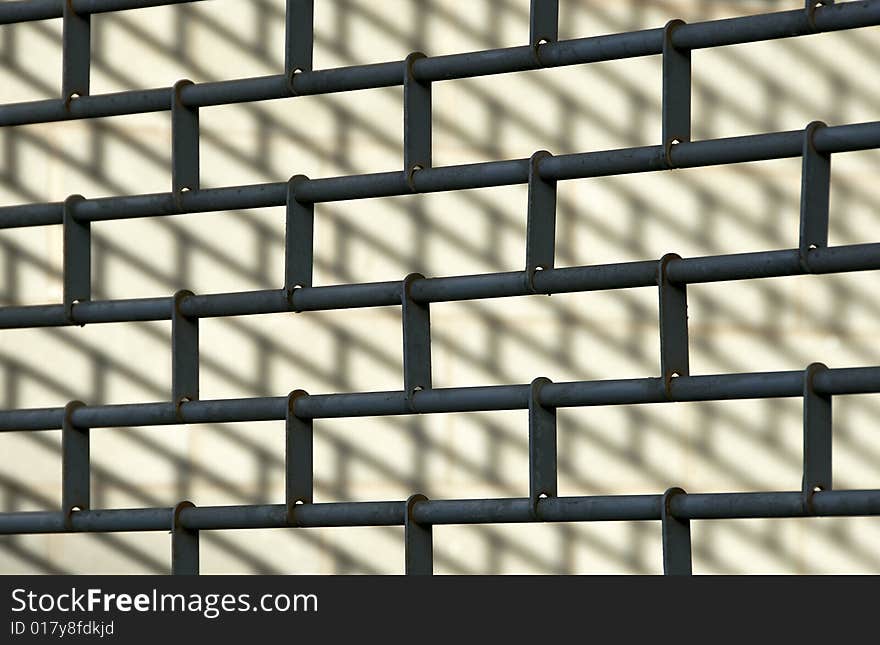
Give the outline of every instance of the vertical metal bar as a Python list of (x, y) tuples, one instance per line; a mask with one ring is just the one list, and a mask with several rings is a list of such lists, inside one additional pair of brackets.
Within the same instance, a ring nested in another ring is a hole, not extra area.
[(74, 217), (74, 204), (85, 199), (80, 195), (71, 195), (63, 203), (63, 299), (66, 315), (69, 321), (73, 319), (73, 307), (77, 302), (90, 300), (91, 274), (91, 243), (90, 220), (80, 221)]
[(664, 30), (662, 73), (662, 136), (668, 166), (673, 167), (671, 156), (672, 147), (678, 143), (691, 141), (691, 50), (680, 50), (672, 45), (672, 32), (685, 22), (676, 19), (667, 23)]
[(809, 498), (814, 492), (832, 490), (832, 396), (817, 394), (812, 384), (816, 374), (828, 369), (825, 365), (820, 363), (814, 363), (806, 368), (804, 376), (803, 443), (803, 471), (802, 490)]
[(530, 44), (533, 46), (546, 42), (553, 42), (558, 40), (559, 4), (558, 0), (531, 0), (530, 7)]
[(199, 137), (199, 111), (197, 107), (190, 107), (183, 104), (180, 97), (181, 88), (187, 85), (192, 85), (192, 81), (184, 79), (174, 84), (172, 91), (172, 188), (175, 198), (179, 199), (183, 192), (198, 190), (200, 179)]
[(63, 0), (62, 53), (63, 62), (62, 67), (62, 96), (67, 103), (80, 96), (87, 96), (90, 91), (90, 14), (79, 14), (74, 11), (71, 0)]
[(313, 503), (313, 420), (297, 417), (295, 411), (295, 404), (297, 399), (308, 394), (303, 390), (294, 390), (288, 396), (288, 403), (286, 419), (286, 444), (285, 461), (286, 483), (286, 504), (288, 511), (288, 516), (292, 518), (295, 505)]
[(828, 243), (831, 166), (831, 153), (819, 153), (813, 143), (816, 131), (827, 126), (823, 122), (815, 121), (808, 125), (804, 131), (802, 162), (799, 249), (802, 267), (809, 273), (808, 254), (811, 249), (827, 247)]
[(689, 375), (687, 309), (687, 285), (669, 281), (667, 275), (667, 265), (670, 260), (682, 258), (676, 254), (667, 254), (660, 259), (658, 274), (661, 368), (661, 373), (668, 388), (672, 378)]
[(413, 52), (407, 56), (405, 63), (404, 88), (404, 168), (411, 185), (413, 173), (420, 169), (430, 168), (432, 164), (432, 98), (431, 83), (419, 81), (414, 77), (413, 70), (414, 61), (420, 58), (425, 58), (425, 53)]
[(412, 397), (419, 390), (432, 388), (430, 312), (429, 303), (419, 303), (413, 300), (411, 294), (411, 286), (414, 281), (425, 278), (422, 274), (414, 273), (407, 276), (402, 283), (402, 316), (403, 338), (404, 387), (408, 397)]
[(527, 240), (526, 251), (526, 271), (532, 281), (535, 271), (551, 269), (555, 266), (555, 244), (557, 189), (556, 182), (543, 179), (539, 173), (539, 164), (541, 160), (553, 156), (548, 151), (538, 151), (532, 155), (530, 160), (528, 184)]
[(180, 523), (180, 514), (182, 510), (196, 507), (191, 501), (182, 501), (174, 507), (172, 526), (172, 575), (199, 575), (199, 531), (187, 528)]
[(314, 203), (302, 203), (296, 199), (296, 186), (309, 178), (303, 175), (294, 175), (288, 182), (286, 210), (285, 257), (285, 288), (290, 298), (294, 289), (312, 286), (313, 274), (314, 215)]
[(540, 402), (541, 387), (553, 381), (542, 376), (532, 381), (530, 388), (529, 409), (529, 429), (530, 503), (533, 515), (537, 518), (539, 499), (557, 496), (557, 440), (556, 409), (543, 406)]
[(62, 426), (62, 501), (61, 505), (66, 521), (69, 521), (71, 513), (77, 510), (87, 510), (90, 506), (90, 429), (76, 426), (72, 423), (72, 414), (74, 410), (85, 405), (82, 401), (71, 401), (65, 405)]
[(190, 318), (183, 315), (180, 309), (180, 305), (185, 298), (194, 295), (191, 291), (182, 290), (175, 293), (174, 298), (172, 318), (172, 400), (178, 405), (185, 402), (198, 400), (199, 396), (199, 318)]
[(664, 575), (692, 575), (690, 520), (676, 518), (671, 510), (671, 503), (676, 495), (686, 494), (684, 490), (678, 487), (669, 489), (663, 494), (661, 512), (663, 559)]
[(297, 73), (313, 71), (314, 9), (314, 0), (287, 0), (286, 7), (285, 60), (285, 73), (292, 90), (293, 78)]
[(413, 510), (416, 503), (426, 501), (427, 497), (421, 494), (414, 494), (406, 501), (405, 528), (405, 575), (433, 575), (433, 543), (432, 526), (416, 523), (413, 517)]

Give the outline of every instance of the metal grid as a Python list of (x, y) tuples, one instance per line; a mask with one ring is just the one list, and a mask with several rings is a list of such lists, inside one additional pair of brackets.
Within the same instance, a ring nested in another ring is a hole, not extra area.
[[(287, 0), (285, 74), (197, 84), (182, 79), (171, 88), (89, 95), (90, 14), (184, 3), (180, 0), (21, 0), (0, 4), (0, 24), (63, 17), (62, 98), (0, 105), (0, 125), (5, 126), (170, 110), (172, 118), (172, 191), (164, 193), (90, 199), (75, 194), (62, 202), (0, 207), (0, 228), (63, 224), (63, 303), (0, 308), (0, 328), (44, 327), (145, 320), (172, 320), (172, 389), (170, 400), (156, 403), (91, 406), (73, 400), (62, 408), (0, 410), (0, 431), (62, 430), (62, 498), (60, 511), (0, 513), (0, 534), (172, 530), (172, 572), (199, 573), (199, 530), (333, 526), (405, 526), (406, 573), (432, 573), (432, 526), (442, 524), (648, 520), (661, 521), (665, 573), (691, 574), (690, 519), (880, 515), (880, 490), (832, 490), (832, 396), (880, 391), (880, 367), (833, 369), (814, 363), (802, 371), (691, 376), (688, 361), (687, 284), (880, 269), (880, 243), (828, 247), (831, 153), (880, 148), (880, 121), (831, 127), (815, 121), (802, 130), (691, 142), (691, 50), (880, 24), (880, 0), (839, 3), (808, 1), (803, 9), (690, 24), (675, 19), (662, 28), (558, 41), (558, 0), (531, 0), (529, 45), (430, 58), (417, 51), (402, 61), (312, 70), (314, 0)], [(557, 496), (556, 408), (564, 407), (801, 396), (803, 400), (803, 477), (800, 491), (692, 494), (675, 487), (662, 494), (567, 497)], [(557, 183), (563, 180), (794, 157), (802, 157), (800, 241), (796, 249), (689, 258), (668, 254), (658, 260), (554, 269)], [(542, 150), (529, 158), (433, 168), (431, 156), (431, 92), (432, 82), (660, 54), (663, 60), (662, 141), (653, 146), (555, 156)], [(660, 375), (636, 379), (554, 383), (544, 377), (519, 385), (432, 389), (430, 302), (656, 286), (659, 297)], [(418, 493), (403, 502), (313, 503), (313, 420), (323, 418), (528, 409), (529, 498), (432, 500)], [(528, 184), (526, 265), (524, 271), (432, 278), (413, 273), (400, 281), (322, 286), (312, 285), (314, 203), (515, 184)], [(402, 85), (404, 90), (403, 170), (319, 179), (296, 175), (287, 182), (199, 189), (199, 107)], [(211, 400), (199, 399), (199, 319), (209, 317), (401, 305), (403, 329), (403, 390), (312, 395), (297, 389), (285, 397)], [(172, 508), (90, 509), (89, 429), (101, 427), (286, 420), (286, 497), (285, 504), (199, 507), (185, 500)], [(91, 301), (90, 222), (98, 221), (286, 205), (285, 280), (281, 289), (205, 295), (182, 291), (165, 298)]]

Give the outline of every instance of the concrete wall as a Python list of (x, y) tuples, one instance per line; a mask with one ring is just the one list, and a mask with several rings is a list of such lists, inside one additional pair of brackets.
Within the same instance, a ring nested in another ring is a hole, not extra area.
[[(675, 484), (692, 492), (799, 489), (802, 422), (799, 401), (756, 401), (560, 410), (560, 494), (658, 493)], [(794, 247), (797, 242), (800, 161), (784, 161), (560, 183), (557, 266)], [(656, 144), (660, 138), (660, 58), (651, 58), (434, 84), (434, 165), (523, 157), (539, 149), (562, 153)], [(659, 371), (655, 289), (434, 305), (432, 309), (435, 386), (522, 383), (542, 374), (555, 380), (653, 376)], [(524, 496), (528, 486), (526, 413), (515, 412), (316, 422), (316, 500), (401, 500), (417, 490), (433, 498)], [(396, 280), (415, 270), (431, 276), (521, 269), (525, 245), (525, 187), (322, 204), (316, 208), (316, 284)], [(841, 367), (880, 364), (880, 314), (873, 273), (694, 286), (689, 290), (692, 373), (800, 369), (814, 360)], [(694, 52), (694, 137), (709, 138), (800, 128), (813, 119), (839, 124), (880, 119), (880, 33), (875, 29)], [(398, 169), (401, 165), (402, 90), (397, 88), (202, 109), (202, 185), (208, 187)], [(393, 308), (203, 320), (201, 344), (202, 398), (280, 395), (299, 387), (316, 394), (401, 388), (400, 312)], [(93, 506), (97, 507), (169, 506), (184, 498), (201, 505), (281, 502), (283, 498), (283, 423), (93, 430)], [(213, 0), (94, 17), (92, 93), (278, 73), (283, 67), (283, 0)], [(279, 287), (283, 276), (283, 208), (93, 224), (93, 297), (166, 296), (183, 287), (201, 293)], [(0, 129), (0, 204), (165, 191), (170, 187), (170, 116), (166, 113)], [(75, 397), (93, 404), (164, 400), (170, 393), (170, 322), (0, 332), (0, 407), (58, 406)], [(401, 59), (415, 49), (432, 55), (523, 44), (528, 38), (528, 0), (318, 0), (315, 68)], [(455, 573), (536, 572), (659, 572), (662, 564), (658, 523), (454, 527), (435, 528), (436, 571)], [(880, 521), (873, 519), (707, 521), (694, 525), (695, 572), (880, 572)], [(205, 532), (201, 558), (203, 572), (403, 572), (402, 528)], [(168, 534), (138, 534), (2, 537), (1, 572), (165, 572), (170, 564)], [(691, 21), (803, 6), (798, 0), (724, 2), (561, 0), (561, 38), (661, 26), (675, 16)], [(0, 231), (0, 296), (4, 305), (61, 302), (61, 227)], [(60, 496), (59, 432), (0, 434), (0, 510), (56, 509)], [(59, 95), (61, 20), (0, 27), (0, 85), (4, 103)], [(880, 488), (880, 401), (873, 396), (835, 398), (834, 468), (837, 488)], [(831, 244), (877, 241), (880, 155), (872, 151), (834, 156)]]

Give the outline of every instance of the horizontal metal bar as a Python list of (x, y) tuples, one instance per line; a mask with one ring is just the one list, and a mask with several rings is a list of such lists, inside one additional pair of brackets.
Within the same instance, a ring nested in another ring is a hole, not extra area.
[[(530, 45), (424, 58), (414, 62), (413, 73), (416, 80), (427, 82), (473, 77), (661, 54), (663, 49), (663, 28), (552, 42), (541, 45), (540, 60)], [(674, 31), (671, 42), (675, 47), (687, 50), (799, 36), (824, 31), (843, 30), (880, 24), (880, 0), (864, 0), (824, 6), (815, 12), (814, 28), (803, 9), (688, 24)], [(293, 80), (293, 95), (285, 74), (198, 84), (183, 89), (181, 99), (186, 106), (199, 107), (249, 101), (272, 100), (298, 95), (321, 94), (402, 85), (405, 61), (394, 61), (299, 73)], [(75, 101), (68, 110), (63, 100), (36, 101), (0, 106), (0, 126), (167, 110), (170, 88), (123, 92)], [(53, 8), (46, 0), (0, 4), (0, 24), (61, 16), (61, 0), (55, 0)], [(74, 7), (78, 12), (87, 13), (177, 3), (168, 1), (74, 0)]]
[(181, 4), (190, 4), (201, 0), (72, 0), (72, 4), (77, 12), (82, 13), (94, 14), (145, 8)]
[(816, 33), (850, 29), (876, 24), (880, 17), (880, 2), (870, 1), (866, 2), (843, 2), (818, 8), (814, 14), (814, 25), (810, 23), (806, 12), (802, 9), (715, 20), (684, 25), (674, 33), (673, 46), (684, 49), (699, 49), (779, 39)]
[(64, 0), (15, 0), (0, 4), (0, 24), (6, 24), (57, 18), (62, 16)]
[[(528, 183), (530, 159), (516, 159), (423, 169), (413, 175), (410, 186), (406, 173), (399, 171), (303, 180), (297, 186), (297, 200), (308, 203), (328, 202), (422, 193), (483, 188)], [(202, 212), (284, 206), (287, 202), (287, 181), (190, 191), (175, 198), (174, 192), (88, 199), (72, 204), (72, 213), (77, 220), (101, 221)], [(803, 130), (680, 143), (670, 150), (672, 167), (679, 168), (750, 162), (801, 156)], [(656, 171), (669, 169), (663, 145), (543, 157), (536, 164), (542, 179), (551, 181)], [(880, 121), (867, 123), (827, 127), (816, 132), (814, 143), (816, 151), (830, 153), (880, 148)], [(61, 202), (0, 207), (0, 228), (61, 224), (63, 207)]]
[[(548, 408), (697, 401), (797, 397), (803, 394), (803, 371), (784, 371), (690, 376), (680, 376), (666, 385), (663, 378), (640, 378), (548, 383), (541, 388), (537, 403)], [(528, 409), (530, 384), (508, 385), (428, 389), (409, 395), (404, 391), (392, 391), (306, 395), (297, 400), (297, 416), (303, 418), (331, 418)], [(89, 428), (285, 420), (288, 400), (285, 396), (253, 398), (189, 401), (176, 406), (171, 402), (102, 405), (79, 407), (70, 416), (74, 424)], [(816, 394), (823, 395), (871, 393), (880, 392), (880, 365), (863, 368), (835, 368), (816, 374), (813, 383)], [(64, 408), (0, 410), (0, 431), (28, 431), (61, 429)]]
[[(673, 514), (684, 519), (701, 520), (735, 518), (778, 518), (811, 516), (809, 505), (805, 504), (802, 492), (772, 492), (689, 494), (677, 496), (670, 504)], [(880, 490), (839, 490), (816, 492), (812, 497), (812, 516), (867, 516), (880, 514)]]
[[(662, 495), (618, 495), (608, 496), (553, 497), (538, 500), (538, 512), (534, 515), (528, 498), (438, 500), (418, 501), (413, 508), (413, 519), (424, 525), (548, 522), (657, 521), (661, 516)], [(838, 490), (816, 492), (813, 497), (812, 510), (804, 504), (801, 492), (719, 493), (681, 493), (669, 502), (675, 517), (687, 520), (848, 516), (880, 516), (880, 490)], [(179, 515), (180, 526), (193, 530), (255, 529), (299, 527), (374, 526), (404, 525), (406, 501), (380, 501), (306, 504), (297, 507), (295, 517), (289, 520), (285, 504), (238, 506), (193, 507), (181, 508)], [(22, 512), (0, 513), (0, 534), (157, 531), (167, 531), (172, 523), (173, 508), (143, 508), (93, 510), (74, 512), (67, 526), (60, 512)]]
[[(0, 4), (0, 24), (8, 24), (58, 18), (62, 16), (64, 0), (13, 0)], [(72, 8), (76, 13), (85, 15), (179, 4), (186, 4), (201, 0), (71, 0)]]
[[(116, 532), (171, 530), (173, 508), (144, 508), (142, 509), (130, 509), (92, 510), (71, 513), (69, 532), (111, 531)], [(55, 512), (38, 512), (12, 512), (0, 514), (0, 534), (27, 533), (56, 533), (65, 532), (65, 518), (63, 513)]]
[[(538, 272), (533, 276), (534, 290), (530, 287), (528, 275), (525, 271), (419, 279), (411, 285), (413, 299), (419, 302), (443, 302), (544, 294), (582, 292), (656, 286), (657, 261), (633, 262), (552, 269)], [(388, 306), (399, 306), (401, 301), (401, 281), (307, 287), (295, 290), (291, 296), (283, 289), (188, 296), (181, 304), (181, 311), (185, 316), (199, 318)], [(0, 329), (40, 327), (172, 319), (173, 297), (80, 302), (73, 305), (71, 319), (67, 319), (63, 304), (0, 307)], [(683, 284), (701, 283), (802, 275), (806, 273), (797, 249), (789, 249), (669, 260), (667, 267), (668, 279)], [(837, 273), (880, 269), (880, 243), (814, 249), (809, 256), (810, 274)]]
[[(225, 187), (188, 192), (175, 197), (173, 192), (102, 198), (83, 200), (84, 208), (74, 207), (73, 211), (75, 218), (92, 221), (102, 221), (203, 212), (270, 207), (284, 205), (286, 200), (287, 182), (276, 182), (263, 184)], [(0, 228), (6, 228), (61, 224), (63, 202), (0, 207)]]

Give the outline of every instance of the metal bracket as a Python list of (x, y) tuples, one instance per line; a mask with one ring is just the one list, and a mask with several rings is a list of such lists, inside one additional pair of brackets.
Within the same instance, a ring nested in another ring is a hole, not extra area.
[(814, 121), (805, 128), (804, 133), (802, 160), (799, 249), (800, 263), (805, 272), (811, 273), (808, 260), (809, 250), (827, 247), (828, 243), (831, 166), (831, 155), (817, 152), (813, 142), (816, 131), (827, 126), (823, 122)]
[(302, 203), (296, 199), (296, 186), (309, 179), (304, 175), (295, 175), (288, 180), (287, 189), (286, 213), (285, 252), (285, 288), (288, 298), (292, 303), (292, 292), (298, 288), (311, 287), (313, 278), (314, 216), (314, 203)]
[(65, 520), (65, 525), (70, 528), (71, 514), (77, 510), (87, 510), (90, 506), (90, 429), (74, 425), (72, 415), (75, 410), (86, 405), (81, 401), (76, 400), (68, 402), (65, 406), (62, 424), (62, 501), (61, 505)]
[(689, 520), (675, 517), (671, 511), (671, 503), (675, 496), (687, 494), (682, 488), (675, 487), (669, 489), (663, 494), (661, 512), (663, 560), (664, 575), (692, 575), (691, 536)]
[(805, 9), (810, 30), (814, 32), (819, 31), (815, 22), (815, 11), (821, 6), (828, 6), (833, 5), (835, 0), (805, 0)]
[(534, 153), (530, 158), (528, 184), (526, 267), (530, 288), (534, 292), (533, 278), (536, 271), (550, 269), (555, 266), (555, 238), (556, 222), (557, 182), (543, 179), (539, 173), (539, 164), (541, 160), (552, 156), (550, 152), (542, 150)]
[(90, 300), (91, 294), (91, 238), (90, 221), (86, 220), (81, 221), (76, 219), (74, 215), (74, 204), (85, 199), (80, 195), (70, 195), (63, 204), (63, 301), (67, 320), (73, 322), (73, 308), (77, 302)]
[(672, 45), (672, 35), (675, 29), (686, 23), (677, 19), (668, 22), (664, 29), (662, 74), (663, 78), (662, 97), (662, 136), (666, 163), (669, 168), (674, 168), (671, 153), (673, 147), (679, 143), (691, 141), (691, 50), (680, 50)]
[(172, 127), (172, 189), (178, 209), (182, 210), (182, 193), (198, 190), (200, 181), (199, 130), (199, 111), (197, 107), (190, 107), (183, 104), (181, 100), (180, 93), (182, 88), (193, 84), (191, 80), (184, 79), (176, 82), (172, 89), (172, 105), (171, 109)]
[(557, 496), (557, 440), (556, 409), (543, 406), (540, 402), (540, 393), (543, 386), (552, 382), (549, 378), (539, 377), (532, 381), (530, 386), (529, 407), (529, 462), (530, 506), (533, 517), (538, 520), (538, 504), (541, 499)]
[(172, 530), (172, 575), (199, 575), (199, 533), (197, 529), (190, 529), (183, 526), (180, 521), (180, 515), (183, 510), (196, 507), (192, 502), (185, 500), (177, 504), (173, 509)]
[(407, 498), (405, 514), (405, 575), (433, 575), (433, 543), (432, 526), (416, 523), (413, 517), (414, 504), (428, 500), (427, 496), (420, 494), (415, 494)]
[(430, 309), (428, 303), (420, 303), (413, 300), (411, 294), (411, 285), (417, 280), (426, 279), (422, 274), (412, 273), (403, 280), (401, 289), (402, 297), (403, 356), (404, 370), (404, 387), (407, 397), (411, 400), (417, 391), (432, 388)]
[(296, 95), (294, 87), (294, 77), (301, 72), (310, 72), (313, 68), (314, 14), (314, 0), (287, 0), (286, 7), (285, 58), (285, 74), (291, 94)]
[(431, 83), (417, 80), (413, 72), (414, 61), (427, 56), (420, 52), (413, 52), (405, 58), (404, 91), (404, 170), (411, 188), (414, 193), (413, 176), (416, 171), (432, 167), (432, 98)]
[(286, 417), (286, 441), (285, 462), (286, 484), (286, 506), (289, 520), (293, 521), (296, 505), (313, 503), (313, 420), (297, 417), (295, 411), (296, 400), (309, 394), (300, 388), (289, 393)]
[(62, 55), (63, 59), (62, 76), (62, 94), (65, 104), (69, 108), (71, 102), (78, 97), (88, 96), (90, 92), (90, 14), (79, 14), (74, 11), (72, 0), (64, 0), (62, 6), (63, 25), (62, 42)]
[(172, 399), (178, 409), (183, 402), (199, 400), (199, 322), (198, 318), (185, 317), (181, 311), (181, 304), (186, 298), (194, 295), (191, 291), (181, 290), (175, 293), (173, 300), (172, 327)]
[(816, 374), (828, 369), (823, 363), (813, 363), (807, 367), (804, 373), (803, 446), (803, 469), (802, 490), (810, 503), (813, 492), (832, 490), (832, 396), (816, 393), (813, 383)]
[(670, 394), (671, 379), (689, 375), (688, 330), (687, 319), (687, 285), (683, 283), (674, 283), (669, 281), (667, 275), (667, 266), (670, 261), (682, 259), (677, 254), (672, 253), (662, 256), (658, 266), (659, 308), (661, 371), (667, 395)]

